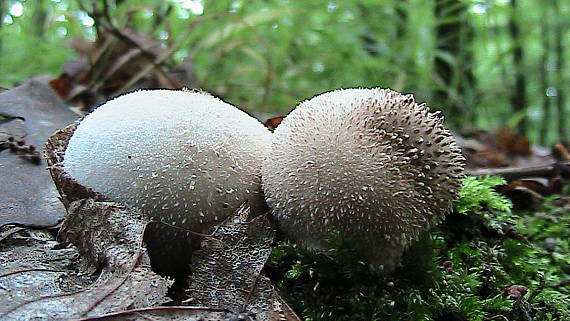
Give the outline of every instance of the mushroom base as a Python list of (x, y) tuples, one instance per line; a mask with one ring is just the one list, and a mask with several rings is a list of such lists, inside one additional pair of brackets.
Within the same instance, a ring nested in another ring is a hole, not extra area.
[[(201, 224), (193, 228), (190, 226), (175, 226), (163, 224), (161, 222), (151, 221), (147, 226), (144, 237), (144, 241), (150, 258), (152, 270), (157, 274), (176, 278), (188, 276), (192, 272), (190, 268), (193, 253), (201, 247), (201, 240), (204, 236), (211, 234), (222, 221), (213, 223)], [(267, 206), (263, 197), (258, 197), (247, 201), (250, 206), (252, 218), (267, 213)], [(200, 231), (195, 233), (188, 231)]]
[[(410, 246), (387, 240), (381, 235), (365, 235), (346, 237), (347, 233), (341, 231), (341, 235), (354, 245), (354, 249), (362, 257), (362, 261), (370, 265), (372, 269), (387, 275), (393, 272), (400, 266), (403, 254), (408, 247)], [(314, 252), (326, 252), (330, 250), (330, 247), (326, 240), (331, 234), (333, 230), (329, 230), (324, 233), (318, 235), (314, 232), (307, 238), (307, 234), (301, 235), (298, 233), (299, 229), (287, 229), (281, 223), (279, 229), (283, 234), (284, 238), (289, 240)]]

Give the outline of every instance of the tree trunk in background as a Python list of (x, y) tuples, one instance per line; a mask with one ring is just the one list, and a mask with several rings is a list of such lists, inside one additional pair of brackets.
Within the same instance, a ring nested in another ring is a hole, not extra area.
[(465, 108), (464, 112), (466, 124), (474, 124), (475, 118), (477, 115), (476, 110), (478, 103), (478, 97), (477, 80), (473, 72), (475, 65), (473, 46), (474, 46), (475, 31), (470, 19), (469, 10), (469, 5), (464, 5), (462, 24), (460, 43), (460, 56), (458, 71), (459, 72), (458, 79), (459, 84), (457, 85), (458, 91), (461, 95)]
[(540, 67), (538, 71), (540, 76), (540, 85), (542, 101), (542, 118), (539, 136), (540, 136), (540, 143), (544, 146), (549, 143), (548, 136), (549, 138), (549, 129), (551, 126), (551, 121), (550, 98), (547, 94), (549, 86), (548, 67), (550, 52), (550, 27), (548, 21), (549, 12), (550, 7), (545, 4), (541, 9), (542, 10), (541, 19), (541, 40), (542, 52), (540, 62)]
[(413, 55), (408, 48), (408, 32), (409, 24), (408, 7), (409, 5), (408, 0), (401, 0), (394, 3), (394, 10), (396, 19), (395, 22), (395, 36), (394, 47), (396, 51), (396, 59), (395, 63), (400, 67), (400, 71), (393, 86), (393, 89), (399, 91), (406, 91), (406, 83), (410, 77), (410, 75), (414, 75), (415, 69), (415, 63)]
[(513, 55), (514, 85), (511, 91), (511, 106), (513, 113), (523, 115), (521, 120), (516, 127), (520, 134), (526, 134), (527, 125), (526, 112), (527, 107), (526, 86), (526, 79), (524, 71), (524, 54), (522, 44), (522, 40), (520, 37), (520, 31), (518, 18), (518, 7), (517, 0), (512, 0), (510, 1), (512, 12), (509, 23), (509, 30), (513, 44)]
[(45, 0), (36, 0), (33, 5), (32, 22), (33, 22), (32, 26), (33, 34), (40, 39), (45, 38), (46, 32), (46, 25), (48, 14)]
[[(498, 23), (491, 26), (491, 29), (493, 37), (493, 43), (497, 49), (497, 58), (495, 64), (500, 71), (500, 79), (505, 89), (510, 82), (510, 77), (508, 71), (510, 68), (510, 62), (507, 62), (506, 59), (508, 55), (507, 53), (510, 52), (509, 44), (502, 40), (504, 33), (508, 32), (503, 26), (502, 24)], [(488, 14), (493, 20), (497, 21), (499, 16), (495, 11), (497, 10), (489, 10)], [(486, 0), (486, 5), (490, 8), (495, 5), (494, 0)], [(510, 109), (506, 104), (509, 101), (510, 97), (506, 97), (506, 101), (504, 106), (504, 109)]]
[[(461, 25), (458, 21), (445, 23), (441, 22), (451, 15), (446, 13), (446, 9), (451, 1), (443, 0), (436, 0), (435, 7), (435, 14), (437, 26), (436, 32), (437, 50), (444, 52), (452, 57), (457, 57), (459, 50), (460, 29)], [(450, 101), (449, 92), (446, 88), (451, 88), (454, 74), (451, 62), (442, 58), (438, 53), (435, 58), (435, 69), (436, 77), (440, 78), (442, 83), (440, 85), (442, 88), (437, 89), (434, 94), (437, 102), (446, 105), (449, 110), (449, 114), (453, 119), (459, 112), (458, 107), (454, 104), (449, 104)]]
[[(563, 45), (565, 30), (564, 19), (568, 19), (565, 17), (556, 15), (556, 23), (554, 28), (555, 48), (557, 71), (557, 98), (556, 102), (558, 114), (558, 125), (559, 141), (566, 141), (569, 139), (568, 132), (566, 127), (568, 123), (568, 117), (565, 109), (566, 105), (565, 92), (569, 87), (564, 83), (565, 60), (564, 43)], [(554, 5), (554, 12), (558, 14), (560, 13), (560, 3), (557, 1), (553, 1)]]
[[(0, 57), (2, 57), (2, 51), (3, 45), (2, 47), (3, 42), (2, 35), (1, 31), (2, 31), (4, 17), (6, 12), (5, 9), (6, 5), (5, 1), (0, 1)], [(0, 62), (1, 64), (1, 60)]]
[(437, 25), (436, 33), (437, 45), (437, 53), (434, 61), (436, 78), (440, 86), (434, 93), (436, 101), (446, 107), (449, 118), (452, 122), (464, 121), (470, 121), (474, 107), (474, 97), (476, 97), (476, 82), (472, 71), (473, 65), (473, 54), (472, 50), (473, 34), (472, 26), (469, 19), (469, 5), (460, 0), (435, 0), (435, 14)]
[[(378, 46), (377, 41), (375, 35), (370, 31), (368, 30), (360, 36), (362, 40), (364, 51), (365, 49), (370, 56), (376, 57), (379, 55), (378, 50)], [(360, 13), (360, 15), (364, 21), (370, 21), (370, 16), (368, 8), (364, 4), (358, 3), (357, 7)]]
[(407, 0), (400, 0), (395, 3), (395, 11), (397, 19), (396, 24), (396, 36), (399, 40), (400, 39), (404, 38), (406, 35), (406, 29), (408, 21), (407, 2)]

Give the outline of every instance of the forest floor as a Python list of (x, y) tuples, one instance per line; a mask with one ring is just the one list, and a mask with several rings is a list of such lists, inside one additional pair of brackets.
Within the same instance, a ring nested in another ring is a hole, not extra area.
[[(290, 320), (298, 320), (287, 304), (304, 320), (409, 320), (462, 321), (507, 320), (517, 321), (570, 320), (570, 184), (570, 157), (566, 146), (558, 144), (551, 151), (532, 148), (525, 138), (504, 129), (457, 138), (468, 160), (468, 176), (453, 209), (443, 223), (424, 235), (406, 252), (401, 266), (390, 277), (381, 274), (361, 261), (358, 248), (333, 230), (328, 240), (331, 250), (325, 253), (313, 253), (275, 237), (264, 217), (248, 221), (248, 209), (240, 209), (214, 239), (228, 238), (229, 248), (221, 249), (202, 238), (202, 250), (192, 264), (197, 273), (182, 282), (157, 275), (150, 267), (142, 239), (147, 224), (138, 212), (114, 205), (83, 189), (71, 189), (53, 172), (62, 154), (57, 140), (62, 132), (51, 137), (46, 160), (39, 152), (51, 134), (79, 117), (50, 89), (45, 80), (36, 79), (0, 94), (1, 153), (0, 212), (0, 293), (8, 304), (0, 308), (0, 319), (55, 318), (128, 320), (133, 313), (169, 320), (185, 316), (205, 320), (226, 317), (258, 318), (274, 315)], [(240, 265), (246, 273), (228, 274), (225, 266), (207, 259), (208, 255), (214, 255)], [(218, 290), (219, 297), (211, 297), (213, 292), (193, 294), (188, 289), (196, 286), (196, 279)], [(246, 236), (251, 243), (246, 248), (233, 242), (232, 233)], [(244, 261), (251, 249), (261, 254), (252, 261)], [(57, 191), (45, 167), (46, 161), (58, 186)], [(262, 233), (252, 232), (250, 226), (261, 227)], [(94, 226), (105, 232), (93, 234)]]

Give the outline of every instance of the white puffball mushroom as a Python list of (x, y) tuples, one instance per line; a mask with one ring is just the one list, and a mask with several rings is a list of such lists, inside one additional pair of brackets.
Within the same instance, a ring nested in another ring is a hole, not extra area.
[(153, 219), (194, 231), (200, 232), (229, 216), (243, 202), (248, 200), (253, 210), (265, 206), (261, 189), (261, 163), (264, 152), (270, 141), (271, 133), (258, 121), (239, 109), (207, 93), (184, 90), (141, 90), (120, 96), (107, 102), (85, 117), (77, 127), (69, 141), (64, 157), (64, 170), (79, 183), (94, 190), (109, 199), (128, 206), (141, 209)]
[(404, 250), (423, 232), (442, 221), (460, 190), (465, 160), (451, 133), (442, 126), (443, 118), (436, 113), (431, 113), (426, 105), (416, 103), (412, 95), (404, 95), (388, 89), (346, 89), (324, 93), (301, 103), (284, 119), (274, 132), (271, 146), (266, 154), (262, 168), (262, 182), (267, 202), (282, 232), (291, 239), (313, 249), (326, 249), (325, 239), (334, 228), (352, 240), (361, 248), (369, 263), (390, 273), (399, 263)]

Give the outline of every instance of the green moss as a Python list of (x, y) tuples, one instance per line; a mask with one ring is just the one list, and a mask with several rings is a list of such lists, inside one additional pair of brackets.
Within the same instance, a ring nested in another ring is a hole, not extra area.
[(479, 212), (491, 209), (509, 213), (512, 206), (510, 201), (496, 192), (493, 188), (500, 185), (505, 185), (506, 181), (502, 177), (496, 176), (492, 176), (483, 178), (473, 177), (468, 177), (464, 179), (463, 186), (459, 194), (459, 198), (454, 205), (457, 212), (463, 214), (474, 212)]
[[(362, 261), (357, 247), (334, 230), (327, 241), (331, 250), (325, 253), (315, 253), (286, 242), (281, 242), (275, 247), (267, 273), (277, 282), (285, 297), (305, 320), (425, 320), (440, 321), (525, 320), (527, 316), (534, 320), (568, 320), (570, 316), (570, 287), (559, 286), (560, 282), (570, 279), (570, 253), (569, 249), (570, 231), (570, 212), (561, 205), (558, 197), (548, 198), (537, 213), (512, 213), (510, 201), (494, 191), (494, 187), (504, 184), (504, 180), (496, 177), (466, 179), (454, 211), (443, 224), (422, 236), (404, 255), (401, 268), (390, 276), (383, 276)], [(530, 291), (521, 301), (511, 300), (505, 293), (506, 288), (514, 284), (526, 286)]]

